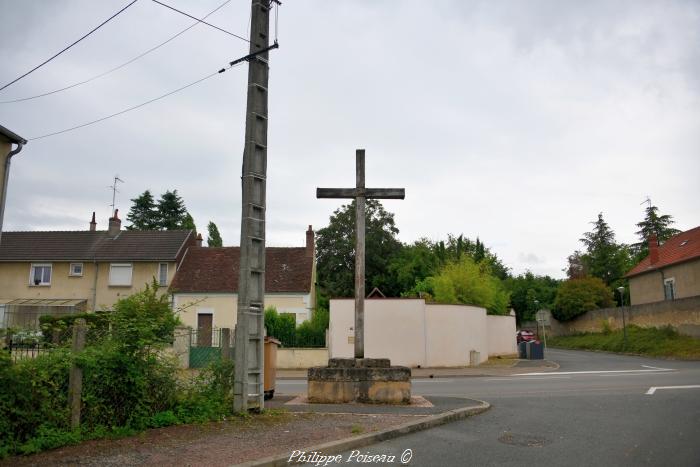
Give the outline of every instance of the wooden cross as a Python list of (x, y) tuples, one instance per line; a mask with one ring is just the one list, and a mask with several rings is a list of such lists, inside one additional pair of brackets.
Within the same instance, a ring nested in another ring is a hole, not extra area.
[(365, 188), (365, 149), (357, 149), (356, 154), (356, 188), (317, 188), (317, 198), (354, 198), (356, 202), (356, 232), (355, 255), (355, 325), (354, 352), (355, 358), (364, 358), (364, 310), (365, 288), (365, 203), (366, 199), (405, 199), (405, 192), (404, 188)]

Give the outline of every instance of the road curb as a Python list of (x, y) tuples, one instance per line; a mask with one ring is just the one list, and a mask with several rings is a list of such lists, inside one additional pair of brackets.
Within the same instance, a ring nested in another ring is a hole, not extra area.
[[(447, 411), (439, 414), (428, 416), (423, 419), (406, 423), (399, 426), (368, 434), (329, 442), (299, 449), (308, 453), (315, 451), (327, 455), (337, 454), (348, 450), (355, 449), (427, 429), (482, 413), (488, 410), (492, 406), (487, 402), (478, 400), (479, 404)], [(289, 453), (288, 454), (271, 456), (256, 460), (235, 465), (241, 467), (274, 467), (288, 465)]]

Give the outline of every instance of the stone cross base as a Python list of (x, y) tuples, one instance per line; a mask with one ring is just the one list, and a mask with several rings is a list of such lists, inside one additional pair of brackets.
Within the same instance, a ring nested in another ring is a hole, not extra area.
[(375, 359), (331, 358), (327, 367), (313, 367), (308, 369), (308, 402), (325, 404), (354, 402), (384, 404), (409, 404), (411, 397), (411, 371), (409, 367), (391, 366), (389, 359)]

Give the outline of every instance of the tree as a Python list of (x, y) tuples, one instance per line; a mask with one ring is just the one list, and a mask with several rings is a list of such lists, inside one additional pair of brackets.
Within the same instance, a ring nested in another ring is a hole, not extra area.
[(441, 269), (439, 273), (419, 283), (416, 288), (418, 292), (428, 294), (438, 303), (464, 304), (481, 306), (487, 309), (491, 314), (504, 314), (508, 313), (509, 294), (505, 289), (501, 281), (492, 274), (489, 265), (485, 263), (476, 263), (470, 256), (465, 256), (459, 261), (449, 263)]
[(404, 245), (397, 254), (391, 261), (388, 267), (391, 276), (402, 295), (409, 295), (418, 282), (436, 273), (440, 266), (440, 260), (434, 248), (434, 245), (427, 239), (423, 238), (415, 242), (411, 245)]
[(133, 204), (127, 216), (127, 220), (132, 224), (126, 227), (129, 230), (153, 230), (158, 229), (158, 211), (153, 197), (149, 190), (145, 190), (140, 196), (131, 200)]
[[(188, 214), (182, 198), (178, 195), (177, 190), (167, 191), (162, 195), (158, 202), (157, 208), (158, 214), (158, 225), (161, 230), (178, 230), (186, 228), (187, 218)], [(190, 215), (189, 221), (192, 220)]]
[(587, 268), (583, 258), (583, 254), (577, 249), (573, 254), (567, 257), (567, 261), (568, 265), (566, 269), (562, 270), (566, 273), (568, 279), (575, 279), (582, 278), (588, 275)]
[(208, 231), (208, 235), (207, 242), (208, 247), (222, 247), (223, 242), (217, 226), (216, 224), (210, 221), (207, 227)]
[(559, 287), (552, 312), (553, 316), (560, 321), (566, 321), (574, 318), (594, 309), (613, 306), (613, 301), (612, 292), (600, 278), (594, 277), (587, 277), (585, 278), (568, 280), (562, 283)]
[(526, 273), (513, 277), (507, 279), (504, 284), (506, 288), (510, 293), (510, 303), (516, 313), (516, 318), (519, 323), (535, 319), (535, 313), (540, 309), (550, 309), (552, 308), (560, 281), (547, 276), (537, 276), (528, 270)]
[(630, 262), (629, 250), (627, 246), (615, 243), (615, 234), (603, 218), (603, 214), (599, 212), (597, 221), (591, 222), (594, 226), (593, 231), (584, 233), (584, 237), (580, 239), (586, 245), (586, 254), (582, 256), (582, 260), (588, 273), (593, 276), (602, 279), (606, 285), (612, 285), (621, 278), (629, 268)]
[(648, 255), (648, 244), (649, 238), (653, 235), (657, 236), (657, 241), (661, 244), (673, 236), (681, 232), (681, 231), (670, 226), (675, 223), (671, 215), (658, 215), (658, 207), (654, 206), (650, 204), (645, 210), (645, 216), (644, 220), (636, 224), (640, 230), (636, 232), (641, 242), (631, 245), (635, 256), (635, 263), (640, 261)]
[[(355, 241), (355, 201), (337, 209), (330, 218), (329, 225), (317, 231), (316, 244), (318, 280), (329, 296), (336, 297), (349, 297), (354, 295)], [(403, 245), (395, 238), (399, 231), (395, 226), (393, 214), (386, 211), (378, 200), (367, 200), (366, 206), (365, 259), (365, 283), (367, 291), (377, 286), (386, 296), (398, 296), (401, 291), (388, 272), (388, 266), (401, 249)]]
[(192, 216), (188, 213), (186, 213), (185, 217), (182, 224), (181, 228), (185, 230), (192, 230), (197, 231), (196, 226)]

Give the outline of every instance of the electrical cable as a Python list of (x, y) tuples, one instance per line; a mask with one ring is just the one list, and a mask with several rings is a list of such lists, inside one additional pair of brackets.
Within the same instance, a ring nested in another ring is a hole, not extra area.
[(246, 42), (250, 42), (249, 40), (241, 36), (237, 35), (219, 27), (195, 17), (189, 14), (175, 8), (159, 1), (160, 0), (151, 0), (158, 4), (174, 11), (188, 17), (196, 20), (202, 23), (220, 31), (242, 40)]
[[(115, 67), (85, 80), (71, 84), (67, 86), (43, 93), (27, 97), (3, 101), (0, 101), (0, 104), (4, 104), (20, 102), (34, 99), (50, 95), (76, 87), (98, 79), (118, 70), (130, 64), (152, 52), (165, 45), (186, 32), (201, 23), (199, 21), (192, 24), (163, 42), (151, 48), (131, 59)], [(232, 0), (226, 0), (226, 1), (205, 15), (203, 19), (208, 17), (216, 12), (227, 4)]]
[(217, 71), (162, 95), (137, 105), (127, 108), (115, 113), (85, 123), (61, 130), (34, 137), (27, 138), (28, 141), (33, 141), (68, 132), (101, 122), (128, 112), (140, 108), (174, 94), (211, 78), (241, 64), (253, 57), (279, 47), (278, 43), (274, 43), (273, 45), (234, 60), (225, 67)]
[(89, 36), (114, 18), (137, 2), (139, 0), (133, 0), (133, 1), (111, 16), (89, 32), (62, 50), (43, 62), (27, 72), (1, 87), (0, 86), (0, 91), (1, 91), (35, 71), (51, 61), (83, 40)]

